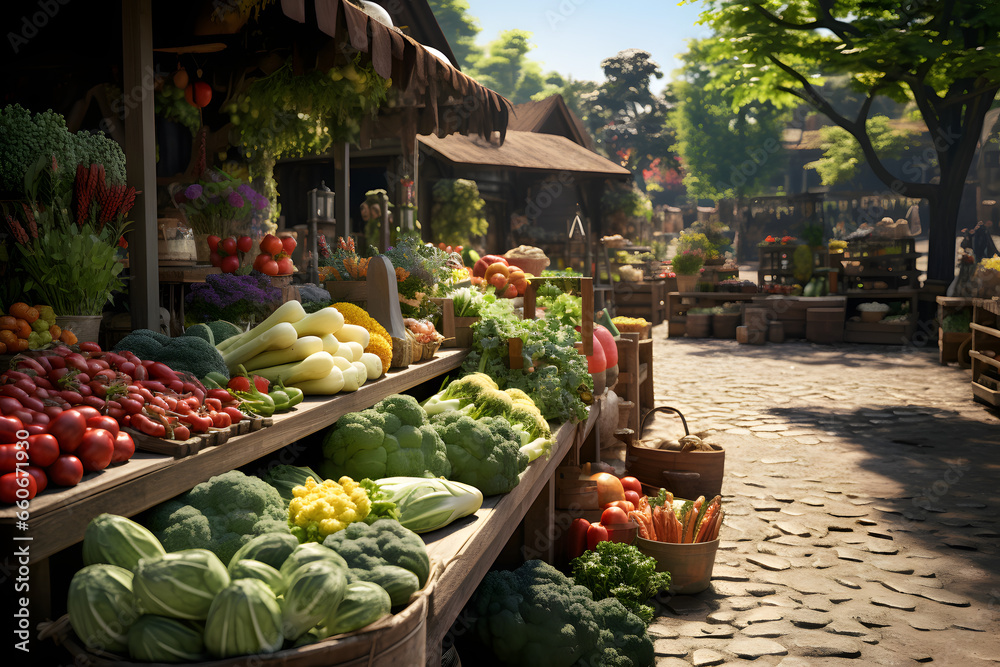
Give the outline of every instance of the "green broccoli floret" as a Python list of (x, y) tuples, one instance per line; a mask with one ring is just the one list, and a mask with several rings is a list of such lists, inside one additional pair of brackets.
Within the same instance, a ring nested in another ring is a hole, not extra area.
[(214, 338), (214, 344), (216, 345), (229, 338), (240, 334), (242, 331), (237, 325), (225, 320), (216, 320), (205, 323), (208, 328), (212, 331)]
[[(399, 604), (406, 601), (412, 593), (425, 585), (430, 575), (430, 563), (425, 544), (420, 536), (401, 525), (398, 521), (391, 519), (380, 519), (370, 524), (357, 522), (348, 525), (345, 529), (329, 535), (323, 540), (323, 545), (332, 549), (344, 558), (351, 570), (352, 576), (365, 581), (372, 581), (382, 586), (394, 596), (393, 604)], [(407, 576), (400, 577), (391, 570), (398, 567), (416, 576), (416, 584), (406, 584)]]
[(325, 460), (318, 471), (325, 477), (335, 479), (345, 475), (357, 480), (366, 478), (375, 479), (394, 476), (450, 477), (451, 469), (444, 444), (435, 429), (429, 425), (427, 415), (412, 396), (391, 395), (371, 408), (342, 416), (326, 434), (323, 447)]
[(237, 550), (256, 536), (272, 532), (288, 533), (287, 510), (283, 499), (276, 489), (260, 479), (235, 470), (214, 477), (196, 486), (186, 493), (151, 509), (143, 521), (169, 552), (192, 548), (206, 548), (215, 553), (224, 563), (228, 563)]
[(146, 329), (138, 329), (131, 332), (130, 336), (140, 336), (149, 338), (163, 345), (165, 345), (169, 343), (172, 337), (157, 331)]
[(577, 664), (643, 667), (654, 665), (653, 647), (642, 620), (630, 613), (616, 600), (594, 601), (589, 590), (542, 561), (530, 560), (514, 571), (492, 571), (486, 575), (470, 602), (470, 608), (475, 618), (477, 634), (503, 663), (531, 667), (570, 667)]
[(213, 331), (208, 327), (206, 323), (199, 323), (186, 328), (183, 334), (185, 336), (193, 336), (201, 338), (205, 340), (210, 344), (214, 346), (216, 343)]
[(220, 352), (210, 343), (202, 338), (195, 336), (182, 336), (170, 339), (153, 359), (164, 363), (175, 371), (186, 371), (201, 379), (211, 372), (217, 372), (229, 377), (228, 369)]
[[(158, 354), (162, 351), (164, 343), (148, 334), (156, 334), (150, 330), (139, 329), (127, 335), (118, 342), (113, 348), (114, 352), (130, 351), (142, 360), (154, 360)], [(169, 337), (165, 337), (169, 342)]]
[(432, 416), (446, 411), (459, 410), (471, 411), (473, 404), (478, 403), (477, 399), (484, 391), (497, 391), (498, 387), (494, 380), (489, 376), (483, 373), (470, 373), (457, 380), (451, 382), (444, 388), (425, 402), (423, 406), (428, 415)]
[(431, 424), (444, 442), (452, 471), (450, 479), (475, 486), (486, 496), (509, 492), (518, 484), (520, 472), (527, 466), (527, 456), (520, 452), (520, 438), (508, 422), (503, 417), (491, 417), (477, 421), (465, 415), (445, 417)]

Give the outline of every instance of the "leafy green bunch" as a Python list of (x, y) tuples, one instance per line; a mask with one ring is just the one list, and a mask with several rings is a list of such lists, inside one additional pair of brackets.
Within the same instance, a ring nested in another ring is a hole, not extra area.
[[(530, 395), (545, 418), (551, 421), (580, 421), (588, 418), (584, 399), (592, 396), (593, 380), (588, 372), (587, 359), (573, 347), (580, 335), (573, 327), (556, 318), (536, 320), (523, 320), (514, 311), (509, 299), (492, 299), (486, 296), (482, 308), (479, 322), (473, 324), (473, 347), (463, 367), (466, 372), (485, 372), (504, 389), (518, 388)], [(509, 340), (513, 338), (521, 338), (523, 368), (509, 369)]]
[(648, 624), (654, 619), (654, 609), (644, 603), (659, 592), (669, 588), (671, 580), (670, 573), (656, 571), (657, 560), (643, 554), (633, 545), (608, 541), (597, 543), (595, 550), (588, 551), (572, 561), (572, 576), (577, 584), (587, 587), (593, 594), (595, 601), (613, 597), (623, 604), (628, 610), (641, 618)]

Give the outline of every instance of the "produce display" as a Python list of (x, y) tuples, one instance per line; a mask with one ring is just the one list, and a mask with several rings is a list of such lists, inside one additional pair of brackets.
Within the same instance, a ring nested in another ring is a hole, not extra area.
[(358, 482), (346, 476), (336, 481), (329, 479), (317, 481), (309, 477), (303, 484), (292, 489), (293, 496), (288, 507), (288, 519), (292, 533), (300, 542), (321, 541), (330, 535), (345, 528), (350, 524), (358, 521), (370, 523), (382, 517), (397, 518), (395, 503), (384, 501), (377, 484), (368, 479)]
[(482, 506), (483, 493), (475, 487), (458, 482), (437, 478), (432, 479), (416, 477), (391, 477), (377, 480), (376, 483), (380, 489), (396, 507), (400, 524), (418, 534), (434, 531), (447, 525), (456, 520), (475, 513)]
[(485, 576), (470, 603), (477, 636), (504, 664), (528, 667), (570, 667), (576, 664), (608, 664), (644, 667), (654, 665), (653, 645), (644, 621), (614, 598), (595, 600), (591, 591), (542, 561), (532, 559), (513, 571), (491, 571)]
[(651, 498), (643, 495), (636, 510), (628, 512), (628, 518), (639, 524), (639, 536), (645, 539), (663, 542), (680, 543), (710, 542), (717, 539), (724, 515), (720, 496), (716, 496), (710, 501), (706, 502), (703, 496), (693, 501), (674, 498), (672, 493), (660, 488), (659, 496)]
[(617, 599), (631, 612), (637, 615), (648, 625), (654, 619), (654, 609), (644, 603), (659, 592), (669, 590), (671, 578), (668, 572), (656, 572), (656, 560), (643, 554), (634, 546), (620, 542), (603, 541), (572, 561), (572, 576), (576, 583), (589, 589), (596, 600), (611, 598)]
[(77, 338), (71, 330), (63, 330), (56, 323), (56, 315), (52, 308), (46, 305), (30, 306), (23, 302), (16, 302), (9, 307), (7, 315), (0, 316), (0, 354), (10, 353), (15, 354), (28, 349), (34, 350), (44, 347), (54, 342), (60, 342), (70, 345), (77, 344)]

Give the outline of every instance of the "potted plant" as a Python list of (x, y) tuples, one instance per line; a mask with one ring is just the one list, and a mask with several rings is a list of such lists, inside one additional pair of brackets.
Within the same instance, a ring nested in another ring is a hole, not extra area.
[(218, 169), (211, 169), (206, 172), (202, 179), (181, 189), (180, 184), (174, 184), (171, 188), (173, 199), (183, 214), (187, 225), (195, 235), (199, 263), (208, 263), (211, 250), (207, 241), (209, 235), (223, 238), (241, 236), (247, 229), (254, 212), (265, 211), (269, 206), (268, 199), (253, 189), (249, 184)]
[[(125, 287), (120, 275), (124, 267), (118, 256), (120, 248), (128, 247), (123, 235), (129, 223), (126, 218), (135, 201), (136, 189), (123, 185), (108, 184), (103, 164), (79, 165), (73, 178), (67, 178), (54, 157), (39, 159), (25, 174), (25, 192), (28, 198), (6, 218), (21, 256), (21, 266), (26, 276), (24, 290), (33, 294), (37, 303), (49, 304), (60, 317), (60, 327), (72, 329), (81, 340), (96, 340), (104, 307), (112, 300), (113, 292)], [(85, 318), (71, 321), (64, 318)]]
[(689, 292), (694, 291), (700, 273), (703, 267), (705, 259), (704, 253), (698, 249), (693, 250), (685, 250), (674, 256), (671, 262), (672, 271), (676, 274), (679, 292)]

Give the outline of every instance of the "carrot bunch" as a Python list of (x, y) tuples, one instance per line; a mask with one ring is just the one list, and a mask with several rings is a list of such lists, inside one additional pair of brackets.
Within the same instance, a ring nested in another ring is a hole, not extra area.
[(645, 495), (640, 499), (637, 509), (628, 513), (628, 517), (639, 525), (639, 536), (650, 540), (671, 543), (685, 543), (708, 542), (717, 539), (724, 514), (721, 504), (721, 497), (717, 496), (707, 503), (703, 495), (694, 501), (685, 501), (681, 507), (675, 509), (673, 494), (661, 488), (659, 495), (651, 499)]

